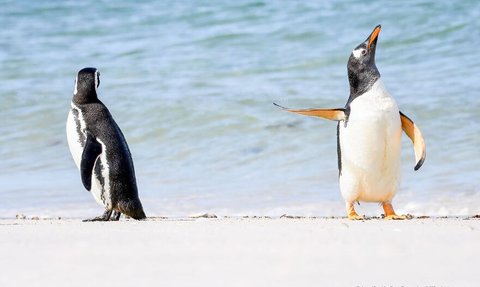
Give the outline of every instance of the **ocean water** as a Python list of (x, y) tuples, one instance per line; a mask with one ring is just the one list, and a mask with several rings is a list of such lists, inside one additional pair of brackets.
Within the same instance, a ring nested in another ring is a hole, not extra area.
[[(67, 146), (65, 126), (77, 71), (86, 66), (96, 66), (101, 74), (99, 97), (109, 108), (125, 135), (133, 155), (140, 193), (147, 215), (168, 216), (186, 216), (208, 212), (226, 216), (290, 214), (312, 216), (344, 215), (344, 204), (339, 192), (336, 156), (335, 123), (286, 113), (273, 106), (272, 102), (291, 107), (343, 107), (349, 95), (346, 64), (352, 49), (367, 37), (376, 24), (382, 24), (375, 60), (386, 86), (398, 102), (400, 109), (420, 126), (427, 142), (427, 158), (423, 167), (415, 173), (413, 147), (404, 135), (402, 151), (402, 184), (393, 202), (398, 211), (422, 215), (468, 215), (480, 213), (480, 21), (480, 1), (467, 1), (380, 1), (373, 3), (362, 1), (170, 1), (7, 1), (1, 1), (0, 27), (0, 217), (12, 217), (22, 212), (28, 216), (86, 217), (102, 213), (102, 209), (83, 187)], [(361, 204), (358, 211), (376, 216), (383, 211), (375, 204)]]

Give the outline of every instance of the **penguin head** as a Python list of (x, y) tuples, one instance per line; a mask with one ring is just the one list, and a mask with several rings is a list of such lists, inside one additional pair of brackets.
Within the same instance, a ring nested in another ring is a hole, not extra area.
[(97, 99), (97, 89), (100, 83), (100, 74), (96, 68), (91, 67), (87, 67), (79, 71), (76, 78), (74, 94), (74, 101), (80, 103), (84, 103), (94, 101)]
[(349, 58), (347, 68), (348, 66), (348, 72), (351, 88), (357, 88), (360, 86), (364, 86), (369, 83), (373, 84), (374, 81), (380, 77), (378, 70), (375, 64), (375, 54), (378, 36), (381, 29), (381, 25), (377, 25), (371, 33), (366, 40), (359, 44), (352, 52)]

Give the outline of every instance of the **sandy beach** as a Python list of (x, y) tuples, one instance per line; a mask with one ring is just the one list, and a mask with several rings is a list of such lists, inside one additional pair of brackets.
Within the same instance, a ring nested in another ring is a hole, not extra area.
[[(0, 16), (0, 98), (0, 287), (152, 287), (480, 287), (480, 216), (469, 217), (480, 213), (480, 111), (479, 1), (255, 1), (116, 1), (2, 1)], [(123, 218), (118, 222), (81, 222), (85, 218), (102, 215), (103, 206), (118, 206), (119, 197), (134, 198), (136, 189), (148, 219), (140, 222)], [(417, 216), (409, 221), (386, 221), (379, 217), (361, 221), (345, 220), (345, 189), (359, 196), (346, 196), (360, 214), (374, 216), (386, 212), (379, 203), (392, 200), (397, 213)], [(415, 123), (403, 118), (403, 127), (412, 127), (417, 148), (404, 132), (400, 139), (399, 110)], [(329, 109), (321, 112), (299, 112), (309, 118), (286, 112), (272, 103), (293, 109)], [(416, 154), (424, 156), (420, 133), (426, 142), (426, 158), (420, 170)], [(190, 217), (207, 212), (218, 216)], [(99, 99), (110, 111), (99, 109)]]
[(190, 218), (180, 219), (156, 218), (141, 222), (133, 221), (83, 223), (78, 219), (0, 220), (0, 267), (2, 271), (0, 286), (227, 286), (477, 286), (480, 275), (478, 268), (480, 261), (480, 220), (460, 218), (434, 218), (403, 221), (386, 221), (379, 219), (356, 222), (334, 218)]

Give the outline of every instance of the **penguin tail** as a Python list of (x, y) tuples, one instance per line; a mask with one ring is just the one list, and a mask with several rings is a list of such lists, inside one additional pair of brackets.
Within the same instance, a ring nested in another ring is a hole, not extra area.
[(118, 203), (117, 207), (120, 212), (132, 218), (137, 220), (141, 220), (146, 219), (146, 216), (143, 210), (142, 204), (141, 204), (140, 200), (136, 200), (122, 201)]

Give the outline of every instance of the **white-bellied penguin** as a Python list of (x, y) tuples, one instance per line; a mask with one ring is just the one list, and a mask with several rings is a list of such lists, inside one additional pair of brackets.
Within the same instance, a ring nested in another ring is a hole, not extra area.
[(122, 213), (134, 219), (142, 219), (146, 218), (142, 205), (139, 199), (132, 157), (123, 134), (105, 105), (98, 99), (97, 90), (100, 82), (99, 73), (96, 68), (84, 68), (78, 72), (76, 79), (74, 93), (67, 121), (66, 130), (69, 147), (76, 165), (80, 171), (82, 183), (87, 190), (91, 192), (96, 201), (105, 207), (104, 215), (84, 221), (99, 221), (118, 220)]
[(378, 202), (382, 204), (386, 219), (405, 219), (405, 216), (395, 214), (391, 201), (395, 195), (400, 181), (400, 158), (402, 129), (413, 142), (416, 161), (415, 170), (419, 169), (425, 160), (426, 152), (426, 146), (422, 135), (415, 123), (400, 111), (394, 99), (388, 92), (383, 84), (378, 70), (375, 63), (375, 52), (381, 27), (379, 24), (364, 42), (360, 43), (352, 52), (348, 61), (348, 76), (350, 87), (350, 95), (344, 108), (334, 109), (308, 109), (302, 110), (283, 108), (287, 111), (309, 116), (313, 116), (338, 121), (337, 128), (337, 144), (339, 179), (341, 193), (346, 203), (347, 214), (349, 219), (365, 219), (356, 213), (354, 206), (354, 202)]

